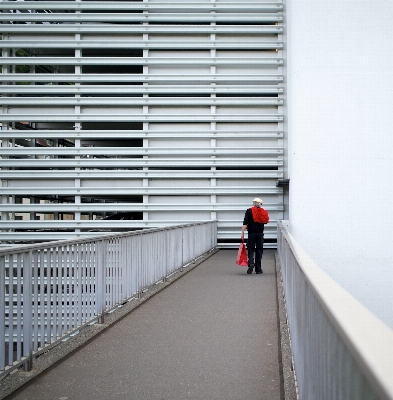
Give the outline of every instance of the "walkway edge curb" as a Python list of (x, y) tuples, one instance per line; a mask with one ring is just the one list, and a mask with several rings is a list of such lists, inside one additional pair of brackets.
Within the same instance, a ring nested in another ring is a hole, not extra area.
[(281, 359), (283, 382), (283, 396), (284, 400), (298, 400), (295, 373), (292, 360), (291, 342), (286, 310), (285, 295), (282, 284), (282, 277), (280, 267), (280, 263), (277, 252), (275, 258), (276, 279), (277, 285), (277, 297), (278, 309), (279, 335)]
[(157, 283), (150, 286), (143, 294), (141, 298), (136, 298), (127, 302), (116, 310), (110, 314), (105, 314), (105, 324), (95, 324), (87, 326), (74, 336), (50, 349), (35, 360), (32, 371), (26, 372), (19, 370), (15, 370), (4, 378), (0, 383), (0, 400), (5, 399), (18, 389), (39, 375), (52, 366), (58, 363), (81, 347), (86, 344), (96, 336), (104, 331), (136, 309), (149, 299), (186, 274), (210, 257), (219, 251), (217, 247), (200, 256), (193, 262), (175, 272), (163, 282)]

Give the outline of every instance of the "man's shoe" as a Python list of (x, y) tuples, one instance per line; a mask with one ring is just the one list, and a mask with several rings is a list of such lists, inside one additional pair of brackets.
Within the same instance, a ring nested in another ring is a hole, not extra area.
[(247, 274), (252, 274), (253, 270), (255, 265), (254, 264), (250, 264), (248, 267)]
[(264, 272), (262, 271), (257, 271), (256, 274), (262, 274)]

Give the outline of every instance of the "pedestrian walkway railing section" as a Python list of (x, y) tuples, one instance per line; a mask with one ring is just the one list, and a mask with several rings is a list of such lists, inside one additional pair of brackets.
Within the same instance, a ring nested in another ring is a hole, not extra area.
[(296, 377), (299, 398), (313, 400), (317, 399), (326, 400), (340, 399), (344, 400), (367, 399), (393, 399), (393, 331), (384, 324), (318, 267), (302, 249), (290, 233), (288, 220), (278, 224), (278, 251), (290, 333), (293, 361)]
[(103, 323), (105, 314), (127, 301), (138, 297), (150, 286), (158, 282), (166, 280), (168, 276), (188, 266), (204, 254), (217, 246), (217, 225), (216, 220), (198, 223), (182, 225), (73, 240), (50, 242), (0, 250), (0, 379), (16, 368), (32, 369), (33, 359), (83, 327), (96, 322)]

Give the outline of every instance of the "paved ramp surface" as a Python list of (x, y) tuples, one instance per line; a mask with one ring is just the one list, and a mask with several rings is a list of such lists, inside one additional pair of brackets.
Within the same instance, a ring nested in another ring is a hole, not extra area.
[(279, 364), (276, 287), (274, 264), (274, 250), (265, 250), (262, 265), (264, 273), (260, 275), (247, 275), (245, 267), (235, 265), (236, 250), (221, 250), (193, 270), (144, 303), (140, 307), (79, 350), (8, 398), (20, 400), (103, 400), (122, 399), (173, 400), (196, 399), (281, 400)]

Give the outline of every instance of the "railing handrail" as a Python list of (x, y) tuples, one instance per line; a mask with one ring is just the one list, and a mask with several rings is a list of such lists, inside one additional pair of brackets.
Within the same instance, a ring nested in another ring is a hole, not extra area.
[(47, 241), (40, 243), (22, 245), (13, 247), (14, 246), (0, 248), (0, 256), (14, 254), (18, 254), (35, 250), (42, 250), (49, 247), (51, 248), (75, 244), (80, 244), (105, 240), (125, 237), (137, 235), (143, 235), (155, 232), (169, 230), (184, 227), (202, 225), (216, 221), (218, 220), (207, 220), (209, 221), (204, 221), (192, 223), (178, 224), (172, 225), (165, 227), (151, 228), (141, 229), (134, 231), (121, 232), (102, 235), (96, 235), (93, 233), (87, 237), (74, 239), (68, 239), (53, 241)]
[(393, 365), (393, 331), (348, 292), (344, 289), (318, 266), (307, 254), (288, 231), (288, 221), (279, 222), (278, 226), (292, 251), (295, 258), (310, 288), (320, 303), (328, 318), (368, 381), (382, 399), (393, 399), (393, 381), (392, 377)]

